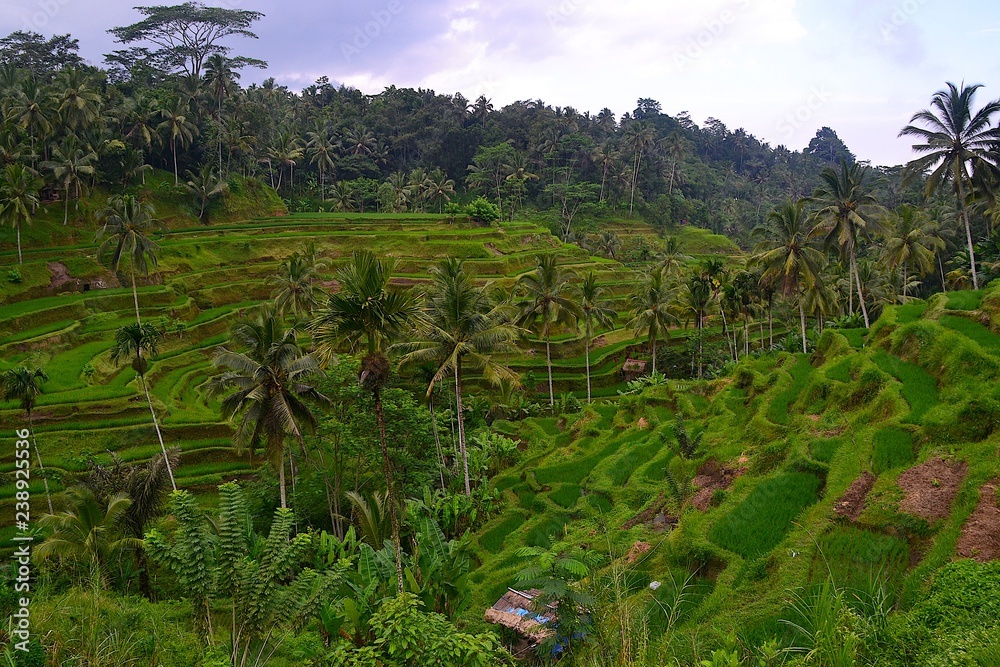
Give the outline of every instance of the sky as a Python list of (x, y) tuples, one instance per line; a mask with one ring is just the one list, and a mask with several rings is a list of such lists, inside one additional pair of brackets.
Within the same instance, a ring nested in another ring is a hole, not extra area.
[[(902, 164), (912, 158), (909, 140), (896, 138), (900, 129), (949, 81), (983, 84), (978, 103), (1000, 97), (1000, 3), (990, 0), (532, 0), (219, 0), (207, 3), (265, 13), (255, 28), (260, 40), (232, 39), (235, 52), (269, 61), (267, 71), (245, 71), (244, 85), (269, 76), (297, 91), (322, 76), (374, 94), (391, 85), (490, 98), (496, 109), (513, 101), (530, 99), (596, 113), (607, 106), (618, 115), (634, 109), (639, 98), (655, 98), (671, 116), (686, 110), (698, 125), (713, 116), (732, 130), (741, 127), (765, 142), (800, 151), (820, 127), (831, 126), (859, 158), (880, 165)], [(139, 20), (134, 0), (3, 0), (0, 10), (0, 34), (29, 29), (46, 35), (70, 33), (79, 40), (83, 57), (100, 66), (104, 55), (116, 47), (106, 29)]]

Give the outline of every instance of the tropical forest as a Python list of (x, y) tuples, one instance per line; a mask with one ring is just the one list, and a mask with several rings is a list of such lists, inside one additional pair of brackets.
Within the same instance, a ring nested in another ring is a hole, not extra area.
[(956, 78), (926, 89), (895, 129), (913, 152), (897, 166), (876, 166), (824, 125), (802, 149), (776, 145), (710, 117), (702, 123), (637, 94), (634, 109), (585, 111), (536, 98), (510, 102), (396, 85), (371, 94), (324, 77), (300, 87), (271, 78), (255, 33), (272, 17), (232, 4), (189, 3), (131, 9), (131, 23), (103, 26), (115, 48), (94, 64), (73, 35), (19, 29), (0, 39), (0, 611), (0, 665), (7, 667), (487, 667), (518, 664), (593, 667), (997, 667), (1000, 663), (1000, 282), (1000, 132), (1000, 105), (988, 85)]

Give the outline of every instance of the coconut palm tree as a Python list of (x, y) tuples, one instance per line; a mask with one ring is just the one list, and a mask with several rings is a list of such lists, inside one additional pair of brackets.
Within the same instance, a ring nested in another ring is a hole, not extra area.
[(390, 378), (391, 370), (388, 355), (390, 346), (411, 331), (420, 319), (420, 307), (414, 292), (391, 289), (389, 283), (396, 263), (391, 259), (381, 260), (369, 251), (356, 251), (352, 258), (336, 275), (341, 289), (331, 296), (312, 322), (311, 329), (318, 353), (325, 364), (333, 359), (338, 349), (345, 348), (362, 352), (359, 382), (373, 397), (387, 489), (389, 493), (399, 592), (403, 590), (403, 574), (398, 511), (393, 481), (392, 467), (386, 435), (381, 395)]
[(430, 173), (427, 179), (425, 197), (430, 203), (437, 203), (439, 207), (439, 213), (443, 213), (443, 207), (445, 203), (450, 202), (452, 197), (455, 193), (455, 183), (453, 179), (447, 178), (446, 174), (438, 167)]
[(31, 142), (32, 166), (34, 166), (36, 141), (44, 141), (52, 130), (52, 111), (46, 100), (47, 92), (45, 88), (32, 77), (27, 77), (21, 81), (13, 98), (10, 110), (12, 118), (29, 134)]
[(188, 119), (188, 106), (179, 97), (174, 99), (171, 106), (161, 109), (159, 113), (163, 120), (157, 127), (158, 131), (166, 134), (170, 143), (175, 177), (175, 186), (179, 185), (179, 175), (177, 161), (178, 142), (182, 150), (187, 147), (198, 133), (198, 127)]
[(310, 314), (318, 302), (318, 296), (314, 286), (315, 270), (315, 264), (311, 263), (308, 258), (296, 252), (280, 265), (278, 273), (268, 279), (268, 284), (275, 286), (270, 296), (274, 301), (279, 315), (284, 316), (286, 309), (290, 308), (294, 317), (298, 319), (301, 315)]
[[(145, 378), (149, 363), (147, 357), (156, 355), (158, 351), (158, 345), (162, 333), (151, 324), (142, 324), (138, 323), (121, 326), (116, 333), (115, 345), (111, 348), (111, 360), (117, 364), (129, 359), (145, 395), (154, 426), (164, 459), (169, 460), (158, 421)], [(168, 472), (173, 490), (177, 489), (172, 471), (168, 465)]]
[(53, 83), (52, 98), (63, 125), (73, 132), (82, 131), (90, 124), (97, 120), (100, 115), (102, 100), (100, 93), (95, 88), (94, 81), (86, 71), (73, 67), (68, 67), (61, 70)]
[(561, 325), (574, 326), (584, 314), (576, 298), (576, 292), (572, 283), (576, 274), (560, 269), (555, 255), (542, 255), (537, 258), (536, 268), (531, 272), (522, 276), (519, 281), (519, 285), (525, 296), (517, 322), (521, 326), (527, 326), (544, 339), (546, 348), (546, 358), (550, 399), (550, 407), (555, 407), (552, 373), (550, 337), (552, 329)]
[(679, 324), (678, 318), (671, 312), (672, 296), (670, 289), (664, 282), (662, 271), (653, 271), (647, 275), (636, 291), (630, 295), (628, 302), (633, 316), (628, 325), (638, 335), (644, 335), (651, 347), (652, 357), (652, 373), (656, 373), (657, 342), (661, 335), (665, 338), (669, 337), (669, 325)]
[(38, 523), (43, 527), (52, 529), (51, 535), (34, 550), (34, 557), (40, 560), (57, 557), (81, 562), (90, 567), (90, 574), (94, 581), (106, 588), (110, 585), (110, 565), (118, 560), (125, 550), (143, 548), (142, 540), (120, 535), (122, 517), (131, 505), (131, 500), (124, 494), (118, 494), (110, 498), (106, 507), (102, 507), (91, 490), (82, 488), (74, 488), (67, 492), (70, 508), (62, 512), (43, 516)]
[(684, 285), (677, 304), (680, 316), (685, 322), (693, 320), (697, 329), (698, 341), (696, 365), (698, 379), (702, 379), (704, 373), (703, 354), (703, 339), (704, 325), (713, 301), (713, 286), (711, 280), (695, 272)]
[(666, 279), (679, 276), (683, 267), (684, 262), (691, 258), (683, 253), (681, 244), (677, 238), (673, 236), (668, 236), (664, 241), (664, 248), (658, 255), (658, 266)]
[(3, 400), (8, 401), (17, 401), (26, 414), (32, 439), (32, 443), (44, 484), (49, 513), (53, 513), (53, 508), (49, 488), (35, 434), (32, 412), (37, 402), (38, 396), (42, 393), (41, 384), (49, 379), (41, 368), (33, 369), (23, 366), (19, 366), (7, 370), (0, 377), (3, 393)]
[(325, 177), (328, 169), (333, 169), (335, 165), (334, 161), (336, 145), (333, 135), (325, 125), (319, 124), (315, 130), (309, 132), (306, 146), (311, 164), (316, 164), (319, 172), (320, 178), (321, 201), (325, 202)]
[(39, 203), (38, 189), (42, 183), (31, 171), (29, 167), (16, 163), (11, 163), (4, 166), (2, 182), (0, 180), (0, 220), (10, 223), (16, 230), (18, 257), (19, 264), (23, 264), (21, 245), (21, 232), (22, 224), (31, 225), (32, 212)]
[(59, 145), (53, 146), (51, 159), (42, 162), (40, 166), (52, 172), (53, 179), (64, 189), (64, 226), (68, 221), (68, 208), (71, 190), (75, 190), (75, 210), (79, 210), (79, 202), (83, 185), (83, 176), (93, 176), (95, 172), (95, 164), (98, 159), (97, 153), (87, 147), (82, 146), (76, 136), (71, 134)]
[(489, 298), (489, 288), (476, 285), (472, 275), (465, 270), (463, 260), (450, 257), (431, 269), (433, 283), (425, 304), (425, 316), (420, 320), (415, 341), (397, 346), (406, 353), (400, 360), (400, 365), (433, 362), (437, 367), (426, 391), (429, 398), (437, 384), (450, 374), (454, 378), (460, 454), (462, 459), (465, 493), (471, 496), (471, 489), (462, 404), (462, 369), (478, 369), (491, 384), (498, 385), (503, 380), (513, 381), (517, 377), (508, 367), (495, 359), (495, 355), (513, 353), (516, 349), (517, 328), (511, 325), (515, 310), (506, 303), (496, 304)]
[(806, 200), (800, 199), (796, 201), (789, 200), (768, 215), (767, 224), (754, 232), (759, 239), (750, 263), (762, 269), (761, 281), (774, 281), (779, 284), (782, 294), (787, 298), (796, 297), (799, 310), (803, 353), (806, 353), (806, 326), (804, 302), (804, 294), (815, 283), (821, 281), (822, 253), (810, 244)]
[(222, 119), (223, 105), (224, 99), (232, 94), (241, 75), (233, 66), (233, 61), (220, 53), (214, 53), (206, 59), (204, 79), (212, 96), (216, 103), (215, 116), (218, 139), (217, 143), (218, 161), (218, 172), (222, 174), (222, 147), (223, 125)]
[(936, 225), (927, 218), (922, 211), (912, 206), (904, 204), (891, 218), (889, 226), (885, 233), (886, 237), (883, 259), (891, 269), (902, 268), (902, 295), (904, 303), (908, 296), (907, 292), (910, 274), (913, 272), (923, 276), (934, 270), (935, 254), (943, 249), (945, 243), (937, 235)]
[(228, 183), (220, 177), (220, 172), (216, 172), (214, 167), (206, 163), (201, 168), (198, 173), (187, 171), (187, 180), (184, 185), (184, 189), (196, 198), (200, 205), (198, 217), (201, 224), (208, 224), (207, 206), (209, 201), (224, 194), (228, 189)]
[(136, 283), (136, 271), (146, 276), (151, 268), (156, 268), (159, 246), (148, 237), (151, 232), (165, 227), (155, 216), (155, 210), (152, 205), (141, 202), (131, 195), (110, 196), (107, 205), (97, 213), (97, 221), (103, 224), (98, 231), (95, 240), (101, 243), (98, 250), (98, 256), (106, 261), (109, 268), (117, 274), (120, 270), (123, 258), (128, 258), (137, 324), (141, 324)]
[(838, 246), (842, 258), (849, 260), (849, 268), (858, 296), (866, 328), (871, 326), (864, 298), (857, 266), (857, 251), (861, 242), (879, 230), (878, 218), (879, 208), (873, 195), (869, 192), (865, 182), (870, 169), (857, 163), (849, 165), (842, 160), (839, 172), (830, 167), (824, 168), (820, 174), (821, 184), (807, 201), (819, 207), (814, 214), (816, 224), (810, 236), (822, 237), (827, 248)]
[(589, 354), (595, 326), (602, 327), (611, 327), (617, 318), (617, 313), (611, 306), (605, 294), (604, 288), (599, 285), (595, 274), (592, 270), (584, 278), (579, 287), (579, 306), (583, 315), (585, 343), (585, 357), (588, 403), (592, 402), (590, 363)]
[(281, 509), (287, 507), (285, 468), (285, 442), (288, 437), (294, 437), (304, 451), (304, 433), (314, 434), (318, 421), (306, 401), (311, 400), (324, 404), (330, 401), (310, 384), (311, 378), (322, 374), (317, 358), (303, 351), (297, 340), (298, 331), (294, 328), (285, 329), (279, 315), (268, 305), (260, 307), (252, 320), (236, 322), (230, 330), (230, 340), (239, 347), (239, 352), (221, 347), (213, 359), (213, 365), (224, 372), (209, 383), (210, 391), (216, 395), (226, 394), (221, 401), (222, 417), (237, 422), (232, 444), (239, 452), (248, 447), (253, 451), (263, 442), (267, 457), (278, 472)]
[(973, 288), (978, 289), (978, 280), (967, 198), (972, 189), (972, 180), (977, 164), (991, 165), (990, 153), (1000, 139), (1000, 128), (991, 127), (993, 116), (1000, 111), (1000, 100), (991, 101), (973, 113), (974, 98), (981, 85), (960, 86), (947, 82), (947, 90), (941, 90), (933, 95), (930, 108), (916, 113), (898, 135), (916, 137), (922, 142), (913, 145), (913, 151), (921, 155), (907, 165), (907, 175), (924, 174), (927, 170), (931, 170), (926, 182), (926, 195), (929, 197), (947, 182), (951, 182), (964, 221)]

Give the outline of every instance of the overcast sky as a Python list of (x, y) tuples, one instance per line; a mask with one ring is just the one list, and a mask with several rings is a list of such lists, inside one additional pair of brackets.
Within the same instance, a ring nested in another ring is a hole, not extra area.
[[(742, 127), (768, 143), (802, 149), (820, 126), (832, 126), (858, 156), (878, 164), (899, 164), (911, 158), (908, 141), (895, 138), (899, 130), (947, 81), (983, 83), (980, 102), (1000, 96), (1000, 3), (990, 0), (501, 0), (220, 0), (219, 5), (262, 11), (266, 16), (256, 27), (260, 40), (234, 40), (236, 52), (268, 60), (267, 72), (246, 72), (243, 84), (270, 76), (297, 90), (324, 75), (372, 94), (391, 84), (462, 93), (471, 100), (483, 93), (498, 107), (515, 100), (534, 99), (595, 113), (606, 106), (619, 115), (634, 108), (638, 97), (654, 97), (670, 115), (687, 110), (698, 125), (712, 115), (732, 129)], [(115, 45), (105, 29), (139, 20), (132, 0), (1, 0), (0, 34), (29, 29), (48, 35), (68, 32), (80, 40), (82, 55), (96, 65)]]

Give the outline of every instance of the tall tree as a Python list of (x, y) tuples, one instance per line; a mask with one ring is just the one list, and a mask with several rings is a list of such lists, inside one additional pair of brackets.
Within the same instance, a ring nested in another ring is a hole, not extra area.
[(789, 200), (785, 204), (768, 215), (767, 224), (755, 231), (759, 238), (751, 262), (762, 269), (761, 281), (777, 281), (785, 298), (796, 297), (800, 317), (802, 352), (806, 354), (806, 326), (804, 302), (806, 291), (814, 284), (821, 281), (822, 254), (810, 244), (806, 201), (801, 199), (796, 201)]
[(936, 224), (930, 221), (920, 209), (910, 205), (904, 205), (891, 216), (885, 233), (886, 237), (883, 258), (891, 269), (902, 268), (903, 272), (902, 295), (904, 302), (907, 298), (909, 278), (913, 272), (923, 276), (933, 271), (936, 253), (943, 250), (944, 242), (938, 235)]
[(178, 142), (183, 150), (192, 143), (198, 132), (198, 128), (188, 117), (188, 107), (181, 98), (177, 96), (171, 105), (160, 110), (160, 114), (163, 120), (157, 127), (158, 131), (165, 133), (169, 139), (173, 161), (173, 167), (175, 178), (175, 186), (179, 185), (179, 176), (177, 158)]
[(220, 177), (221, 172), (216, 172), (213, 166), (207, 163), (197, 172), (187, 171), (187, 180), (184, 184), (184, 189), (194, 197), (200, 206), (198, 217), (201, 224), (208, 224), (209, 220), (207, 205), (211, 200), (220, 196), (228, 191), (228, 183)]
[(110, 196), (106, 206), (97, 213), (97, 221), (103, 225), (98, 231), (95, 240), (101, 243), (98, 249), (98, 256), (113, 272), (119, 273), (122, 267), (122, 259), (128, 259), (137, 325), (141, 323), (136, 282), (136, 271), (146, 276), (151, 268), (157, 267), (157, 254), (160, 248), (150, 237), (151, 232), (163, 229), (163, 224), (155, 217), (156, 213), (152, 205), (141, 202), (132, 195)]
[(531, 328), (545, 340), (550, 406), (555, 407), (552, 373), (550, 337), (553, 328), (561, 325), (574, 326), (583, 315), (573, 285), (574, 273), (559, 268), (557, 257), (552, 254), (538, 256), (535, 270), (520, 277), (519, 285), (525, 296), (517, 323)]
[(127, 359), (131, 359), (131, 366), (135, 371), (145, 395), (164, 460), (168, 462), (168, 473), (172, 489), (176, 490), (176, 486), (162, 434), (145, 378), (149, 365), (148, 357), (157, 355), (158, 345), (162, 333), (151, 324), (142, 324), (138, 323), (122, 326), (117, 330), (115, 344), (111, 350), (111, 358), (117, 364)]
[(950, 180), (964, 221), (969, 259), (974, 290), (979, 288), (973, 239), (967, 198), (972, 190), (972, 179), (977, 164), (991, 164), (990, 153), (1000, 139), (1000, 128), (992, 128), (992, 118), (1000, 109), (1000, 100), (990, 101), (977, 111), (973, 112), (974, 98), (981, 85), (960, 86), (947, 82), (947, 90), (938, 91), (932, 98), (931, 107), (915, 114), (908, 125), (902, 129), (899, 136), (915, 136), (923, 143), (913, 144), (913, 150), (922, 156), (909, 163), (906, 170), (909, 175), (922, 174), (930, 170), (926, 183), (926, 196), (930, 196)]
[(820, 175), (821, 183), (808, 201), (818, 207), (814, 215), (816, 224), (810, 235), (823, 237), (826, 247), (838, 247), (842, 257), (848, 260), (852, 280), (856, 288), (866, 328), (871, 326), (858, 272), (857, 255), (859, 244), (879, 229), (877, 217), (879, 208), (866, 183), (869, 169), (858, 163), (851, 165), (841, 161), (839, 172), (829, 167), (823, 169)]
[(583, 315), (585, 343), (585, 357), (588, 403), (592, 402), (590, 359), (589, 354), (594, 332), (595, 325), (599, 327), (611, 327), (617, 318), (617, 314), (606, 295), (604, 288), (598, 284), (596, 275), (592, 270), (584, 278), (579, 287), (579, 306)]
[(268, 283), (274, 287), (270, 296), (274, 301), (279, 314), (284, 316), (286, 309), (290, 309), (296, 319), (303, 315), (310, 314), (318, 303), (318, 295), (314, 283), (316, 266), (309, 258), (296, 252), (286, 260), (281, 263), (277, 274), (268, 279)]
[(391, 367), (388, 356), (390, 346), (409, 332), (420, 318), (419, 302), (413, 292), (390, 288), (389, 282), (395, 267), (393, 259), (379, 260), (371, 251), (356, 251), (349, 262), (338, 271), (339, 291), (331, 296), (312, 323), (311, 330), (321, 358), (327, 362), (333, 359), (338, 349), (346, 348), (362, 352), (359, 382), (373, 397), (383, 461), (384, 475), (389, 496), (396, 564), (398, 590), (403, 591), (403, 573), (397, 498), (393, 482), (392, 465), (386, 436), (382, 394), (391, 376)]
[(267, 457), (278, 473), (281, 509), (287, 507), (285, 468), (285, 442), (287, 437), (294, 437), (305, 452), (304, 433), (313, 434), (319, 422), (305, 400), (326, 404), (329, 400), (310, 384), (310, 378), (322, 374), (317, 358), (303, 351), (297, 340), (298, 331), (294, 328), (285, 329), (278, 314), (269, 306), (261, 306), (252, 320), (237, 322), (231, 327), (230, 340), (238, 346), (238, 352), (222, 347), (213, 358), (213, 365), (225, 371), (211, 381), (210, 388), (214, 394), (225, 394), (221, 403), (223, 418), (237, 421), (232, 443), (240, 452), (248, 447), (253, 451), (263, 442)]
[(657, 343), (660, 337), (669, 338), (669, 327), (673, 324), (679, 324), (679, 320), (671, 311), (673, 296), (660, 271), (653, 271), (647, 275), (628, 300), (632, 315), (629, 325), (637, 335), (644, 335), (651, 347), (652, 361), (652, 373), (656, 373)]
[(93, 176), (95, 172), (95, 164), (98, 159), (97, 153), (81, 144), (76, 135), (71, 134), (65, 138), (62, 144), (53, 146), (51, 158), (41, 163), (42, 168), (50, 170), (54, 179), (62, 188), (64, 192), (64, 226), (68, 221), (68, 209), (71, 190), (75, 190), (75, 209), (79, 211), (79, 203), (84, 176)]
[(32, 212), (39, 202), (38, 189), (41, 185), (41, 180), (34, 176), (29, 167), (12, 162), (4, 167), (2, 181), (0, 181), (0, 219), (11, 224), (16, 230), (18, 257), (18, 263), (23, 264), (21, 245), (21, 232), (22, 224), (31, 224)]
[(431, 397), (436, 385), (451, 373), (454, 381), (460, 453), (462, 459), (465, 493), (471, 496), (471, 490), (462, 401), (462, 368), (479, 370), (490, 383), (498, 385), (502, 380), (514, 381), (516, 376), (508, 367), (493, 357), (499, 354), (509, 354), (516, 350), (517, 329), (510, 324), (514, 316), (513, 308), (506, 303), (495, 304), (490, 298), (488, 288), (476, 285), (472, 275), (465, 270), (462, 260), (450, 257), (431, 269), (433, 284), (426, 300), (425, 313), (418, 326), (416, 340), (399, 346), (406, 354), (399, 360), (403, 364), (433, 363), (438, 367), (428, 386), (427, 395)]
[[(181, 71), (188, 76), (199, 78), (205, 61), (213, 54), (225, 55), (230, 52), (230, 48), (220, 43), (228, 37), (238, 36), (256, 39), (257, 35), (251, 31), (252, 25), (265, 16), (261, 12), (208, 6), (198, 2), (187, 2), (170, 6), (158, 5), (133, 8), (146, 18), (134, 24), (113, 28), (109, 30), (119, 43), (128, 44), (139, 42), (149, 42), (160, 48), (150, 53), (155, 59)], [(261, 67), (266, 64), (262, 61), (241, 57), (234, 59), (237, 66), (252, 65)]]
[(37, 402), (38, 396), (42, 393), (41, 384), (49, 379), (41, 368), (33, 369), (23, 366), (19, 366), (4, 371), (0, 379), (4, 401), (17, 401), (26, 414), (32, 439), (32, 443), (44, 484), (49, 513), (54, 513), (47, 479), (37, 443), (33, 421), (33, 410)]

